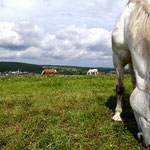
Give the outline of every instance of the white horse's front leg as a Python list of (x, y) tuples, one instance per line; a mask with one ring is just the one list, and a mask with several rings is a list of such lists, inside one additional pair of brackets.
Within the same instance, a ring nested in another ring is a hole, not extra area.
[(117, 102), (115, 110), (115, 114), (112, 118), (113, 120), (118, 121), (122, 121), (122, 119), (120, 115), (121, 115), (122, 111), (122, 101), (121, 103), (122, 99), (122, 95), (117, 94)]
[(118, 121), (122, 121), (122, 119), (120, 115), (121, 115), (122, 111), (122, 97), (124, 90), (123, 78), (124, 70), (124, 66), (117, 55), (114, 54), (113, 58), (114, 64), (115, 70), (116, 68), (117, 82), (116, 88), (117, 98), (117, 102), (115, 110), (115, 114), (112, 118), (113, 120)]

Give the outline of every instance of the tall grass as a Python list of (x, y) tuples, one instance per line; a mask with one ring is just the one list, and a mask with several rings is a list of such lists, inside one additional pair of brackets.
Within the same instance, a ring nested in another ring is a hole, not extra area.
[(106, 149), (123, 150), (127, 149), (131, 150), (136, 149), (144, 149), (141, 144), (137, 142), (136, 136), (137, 128), (132, 111), (129, 105), (128, 99), (132, 88), (129, 76), (124, 78), (126, 89), (123, 99), (123, 105), (124, 113), (122, 114), (123, 122), (115, 122), (110, 119), (113, 115), (116, 102), (116, 96), (115, 92), (116, 80), (116, 76), (63, 76), (59, 75), (53, 76), (43, 76), (35, 75), (33, 76), (16, 76), (0, 77), (0, 149), (21, 150), (49, 149), (54, 150), (91, 149), (95, 150), (97, 149), (102, 150)]

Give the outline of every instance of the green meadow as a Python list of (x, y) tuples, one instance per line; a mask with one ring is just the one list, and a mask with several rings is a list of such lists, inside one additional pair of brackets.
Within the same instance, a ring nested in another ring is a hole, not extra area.
[(128, 101), (132, 89), (131, 80), (128, 75), (124, 77), (125, 91), (123, 98), (123, 122), (116, 122), (111, 120), (112, 115), (113, 116), (116, 103), (116, 96), (115, 92), (116, 82), (116, 77), (103, 75), (104, 76), (64, 75), (46, 76), (34, 75), (29, 76), (10, 76), (0, 77), (0, 149), (5, 150), (80, 150), (144, 150), (142, 144), (138, 142), (136, 135), (137, 131), (138, 131), (134, 117)]

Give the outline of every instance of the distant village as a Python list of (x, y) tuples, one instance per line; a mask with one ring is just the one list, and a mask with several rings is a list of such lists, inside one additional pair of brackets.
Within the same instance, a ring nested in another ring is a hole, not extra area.
[(15, 75), (29, 75), (36, 74), (38, 73), (34, 73), (30, 72), (30, 73), (26, 71), (24, 72), (23, 72), (18, 69), (17, 71), (12, 71), (4, 72), (0, 72), (0, 76), (4, 76)]

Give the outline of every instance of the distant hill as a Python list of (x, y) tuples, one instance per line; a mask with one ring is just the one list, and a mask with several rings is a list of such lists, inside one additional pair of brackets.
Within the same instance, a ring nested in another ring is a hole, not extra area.
[(16, 71), (18, 70), (18, 69), (23, 72), (24, 72), (24, 71), (36, 73), (41, 73), (42, 69), (43, 71), (42, 66), (38, 65), (25, 63), (15, 62), (0, 62), (0, 72)]
[[(52, 68), (57, 69), (57, 74), (72, 75), (86, 75), (87, 71), (90, 69), (92, 69), (92, 67), (84, 67), (72, 66), (68, 66), (52, 65), (38, 65), (25, 63), (15, 62), (0, 62), (0, 72), (17, 71), (18, 69), (23, 72), (24, 71), (36, 73), (41, 73), (43, 69), (50, 68), (48, 69)], [(106, 74), (112, 72), (114, 73), (114, 68), (108, 68), (98, 67), (94, 67), (98, 69), (98, 71), (104, 74)], [(128, 70), (125, 70), (125, 73), (129, 73)]]

